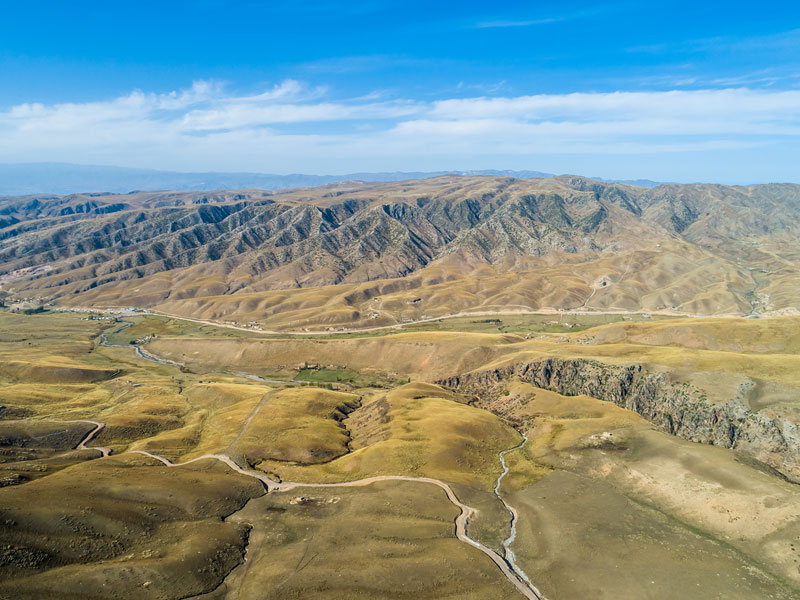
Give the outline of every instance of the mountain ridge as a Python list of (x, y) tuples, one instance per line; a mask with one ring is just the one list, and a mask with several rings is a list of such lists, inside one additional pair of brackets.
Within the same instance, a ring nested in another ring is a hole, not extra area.
[[(373, 311), (357, 290), (369, 282), (384, 281), (374, 289), (429, 295), (425, 313), (438, 314), (482, 306), (488, 302), (560, 309), (584, 307), (590, 298), (597, 309), (652, 310), (669, 307), (700, 314), (744, 314), (797, 308), (800, 255), (800, 185), (782, 184), (743, 187), (673, 184), (644, 188), (566, 175), (547, 179), (451, 175), (428, 179), (393, 182), (344, 182), (287, 190), (226, 190), (210, 192), (144, 192), (125, 195), (81, 194), (0, 199), (0, 262), (7, 292), (16, 297), (33, 297), (62, 304), (169, 306), (170, 311), (199, 311), (197, 298), (206, 298), (214, 318), (243, 311), (229, 300), (260, 293), (245, 312), (251, 316), (297, 310), (302, 303), (315, 310), (328, 305), (335, 321), (385, 320), (394, 311)], [(317, 290), (315, 300), (286, 299), (307, 295), (303, 290)]]

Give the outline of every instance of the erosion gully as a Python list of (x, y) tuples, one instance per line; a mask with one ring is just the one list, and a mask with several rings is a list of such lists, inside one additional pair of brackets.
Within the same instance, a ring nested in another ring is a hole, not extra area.
[[(219, 460), (238, 473), (259, 480), (268, 493), (285, 492), (301, 487), (325, 488), (366, 486), (381, 481), (405, 481), (432, 484), (443, 490), (449, 501), (461, 511), (455, 520), (455, 535), (457, 539), (481, 551), (490, 558), (519, 593), (530, 600), (547, 600), (518, 565), (511, 546), (515, 539), (518, 514), (515, 508), (508, 503), (500, 492), (502, 481), (509, 472), (505, 457), (508, 453), (522, 449), (527, 442), (527, 437), (523, 436), (523, 441), (518, 445), (498, 452), (503, 471), (498, 477), (493, 491), (510, 515), (510, 534), (502, 541), (503, 555), (498, 553), (468, 535), (469, 520), (478, 511), (461, 502), (448, 484), (440, 480), (432, 478), (395, 475), (375, 476), (358, 480), (333, 483), (278, 482), (259, 472), (241, 467), (227, 454), (206, 454), (181, 463), (174, 463), (165, 457), (141, 450), (131, 450), (127, 452), (143, 455), (155, 460), (167, 467), (178, 467), (206, 459)], [(94, 447), (85, 445), (99, 434), (104, 425), (96, 421), (81, 421), (96, 425), (80, 443), (76, 449), (98, 450), (105, 457), (112, 452), (107, 448)], [(177, 367), (184, 367), (179, 363), (161, 358), (136, 346), (134, 350), (138, 357), (160, 364)], [(286, 384), (290, 382), (263, 379), (254, 375), (235, 372), (226, 373), (263, 382)], [(109, 344), (106, 334), (100, 334), (100, 346), (125, 348), (130, 346)], [(127, 322), (113, 333), (118, 333), (135, 324)]]

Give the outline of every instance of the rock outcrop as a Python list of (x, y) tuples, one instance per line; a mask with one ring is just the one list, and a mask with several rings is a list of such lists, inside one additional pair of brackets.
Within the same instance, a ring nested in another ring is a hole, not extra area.
[(550, 390), (567, 396), (586, 395), (610, 402), (635, 412), (667, 432), (687, 440), (733, 449), (774, 469), (792, 481), (800, 483), (800, 429), (798, 425), (782, 418), (769, 416), (750, 410), (744, 400), (745, 388), (727, 402), (713, 403), (708, 400), (704, 391), (688, 384), (671, 381), (669, 373), (648, 371), (642, 364), (613, 365), (587, 360), (546, 359), (541, 361), (513, 365), (503, 368), (460, 375), (439, 381), (442, 386), (481, 398), (491, 395), (505, 379), (515, 376), (540, 388)]

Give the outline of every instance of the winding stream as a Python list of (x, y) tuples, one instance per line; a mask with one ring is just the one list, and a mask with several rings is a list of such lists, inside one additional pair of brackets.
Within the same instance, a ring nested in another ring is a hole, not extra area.
[[(127, 348), (132, 348), (138, 357), (158, 364), (180, 368), (184, 368), (185, 364), (162, 358), (146, 350), (140, 345), (111, 344), (108, 340), (108, 334), (103, 333), (99, 335), (100, 341), (99, 345), (104, 347)], [(234, 371), (218, 371), (220, 373), (248, 379), (259, 382), (292, 386), (298, 383), (288, 380), (268, 379), (249, 373)], [(117, 334), (134, 325), (135, 323), (125, 321), (123, 326), (111, 333)]]
[[(302, 487), (322, 488), (366, 486), (381, 481), (406, 481), (432, 484), (443, 490), (448, 500), (461, 511), (455, 520), (455, 534), (457, 539), (468, 544), (486, 554), (498, 567), (509, 582), (516, 588), (519, 593), (529, 600), (546, 600), (538, 590), (515, 564), (508, 559), (508, 549), (506, 549), (507, 556), (503, 557), (488, 547), (470, 537), (467, 533), (468, 519), (476, 513), (475, 509), (461, 502), (448, 484), (440, 480), (431, 478), (393, 475), (375, 476), (358, 480), (332, 483), (278, 482), (262, 473), (241, 467), (230, 457), (224, 454), (206, 454), (181, 463), (174, 463), (165, 457), (141, 450), (131, 450), (127, 452), (143, 455), (158, 461), (167, 467), (173, 468), (207, 459), (219, 460), (238, 473), (257, 479), (264, 485), (268, 493), (285, 492)], [(77, 448), (99, 450), (106, 456), (106, 448), (97, 448), (85, 445), (102, 429), (103, 424), (95, 421), (83, 421), (95, 424), (96, 428), (88, 433)], [(513, 516), (512, 525), (516, 517), (516, 512), (503, 501)], [(508, 472), (501, 452), (501, 460), (505, 469), (499, 480)], [(518, 449), (521, 445), (503, 452)], [(509, 539), (513, 540), (513, 534)]]
[[(119, 344), (112, 344), (108, 342), (108, 333), (104, 332), (100, 334), (100, 346), (109, 347), (119, 347), (117, 348), (129, 347)], [(120, 328), (112, 332), (112, 334), (117, 334), (134, 325), (134, 323), (125, 321)]]
[[(127, 348), (132, 348), (138, 357), (153, 362), (164, 365), (181, 368), (185, 366), (181, 363), (159, 357), (145, 350), (139, 344), (109, 344), (107, 332), (100, 334), (100, 341), (99, 345), (104, 347)], [(112, 334), (117, 334), (134, 325), (136, 323), (125, 321), (120, 328), (112, 332)]]
[(500, 492), (500, 488), (504, 477), (508, 474), (509, 470), (505, 460), (505, 455), (509, 453), (523, 448), (528, 441), (527, 437), (523, 434), (523, 441), (515, 447), (504, 450), (499, 453), (501, 463), (503, 470), (499, 476), (495, 485), (494, 492), (497, 497), (502, 503), (511, 516), (509, 536), (503, 540), (502, 544), (504, 551), (505, 560), (517, 575), (530, 586), (532, 587), (533, 585), (526, 573), (517, 565), (516, 558), (511, 546), (516, 537), (516, 525), (518, 518), (518, 514), (515, 508), (506, 502)]
[[(515, 556), (510, 547), (516, 537), (516, 524), (518, 515), (515, 509), (507, 503), (500, 493), (500, 486), (509, 469), (505, 461), (505, 454), (523, 448), (528, 439), (523, 435), (523, 441), (516, 446), (499, 452), (499, 456), (503, 470), (496, 482), (494, 492), (511, 516), (509, 536), (502, 542), (504, 553), (504, 557), (468, 535), (467, 530), (469, 520), (477, 511), (473, 508), (462, 503), (448, 484), (433, 478), (392, 475), (376, 476), (358, 480), (332, 483), (278, 482), (262, 473), (241, 467), (227, 454), (206, 454), (181, 463), (174, 463), (165, 457), (141, 450), (129, 450), (128, 452), (143, 455), (158, 461), (167, 467), (177, 467), (205, 459), (213, 459), (221, 461), (233, 470), (243, 475), (255, 478), (261, 482), (269, 492), (284, 492), (301, 487), (352, 487), (369, 485), (381, 481), (406, 481), (432, 484), (442, 489), (450, 502), (460, 509), (460, 513), (455, 520), (455, 534), (458, 540), (464, 542), (486, 554), (498, 567), (510, 583), (528, 600), (546, 600), (515, 561)], [(95, 421), (82, 421), (94, 424), (96, 428), (87, 434), (77, 448), (100, 450), (103, 456), (108, 456), (110, 449), (86, 446), (105, 425)], [(160, 364), (183, 368), (183, 364), (161, 358), (144, 350), (138, 345), (134, 345), (135, 353), (141, 358)], [(265, 382), (285, 384), (292, 382), (265, 379), (254, 375), (236, 372), (224, 372), (229, 374)], [(100, 346), (126, 348), (131, 345), (112, 344), (108, 342), (107, 334), (103, 333), (100, 337)], [(122, 327), (112, 333), (118, 333), (135, 324), (126, 321)]]

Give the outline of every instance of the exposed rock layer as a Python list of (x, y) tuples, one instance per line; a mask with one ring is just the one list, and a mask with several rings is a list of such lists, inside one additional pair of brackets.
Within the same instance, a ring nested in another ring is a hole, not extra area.
[(567, 396), (586, 395), (610, 402), (635, 412), (669, 433), (690, 441), (710, 444), (733, 449), (771, 467), (792, 481), (800, 483), (800, 432), (796, 424), (781, 418), (768, 416), (750, 410), (744, 400), (745, 388), (740, 388), (738, 395), (723, 403), (709, 403), (703, 390), (685, 384), (671, 381), (668, 373), (648, 371), (642, 364), (612, 365), (586, 360), (547, 359), (542, 361), (512, 365), (507, 367), (455, 376), (439, 382), (442, 386), (479, 397), (488, 395), (507, 378), (515, 376), (540, 388), (550, 390)]
[[(713, 276), (741, 301), (740, 311), (753, 303), (744, 296), (758, 287), (777, 308), (797, 305), (793, 286), (786, 295), (769, 289), (769, 283), (796, 280), (797, 237), (800, 232), (800, 186), (776, 185), (741, 187), (702, 185), (665, 185), (650, 189), (565, 176), (551, 179), (517, 180), (507, 177), (443, 177), (429, 180), (386, 183), (351, 183), (279, 192), (252, 190), (209, 192), (144, 192), (121, 195), (93, 194), (0, 198), (0, 283), (15, 294), (65, 300), (87, 293), (91, 301), (122, 302), (131, 295), (113, 286), (146, 278), (141, 305), (153, 305), (165, 300), (400, 278), (455, 255), (459, 273), (471, 265), (497, 265), (500, 271), (513, 269), (517, 259), (569, 255), (592, 257), (636, 250), (656, 256), (673, 243), (677, 254), (726, 272)], [(632, 277), (626, 294), (638, 299), (686, 275), (671, 257), (639, 283)], [(162, 273), (183, 273), (192, 284), (163, 284)], [(684, 302), (668, 294), (650, 308)], [(753, 271), (764, 281), (751, 281)]]

